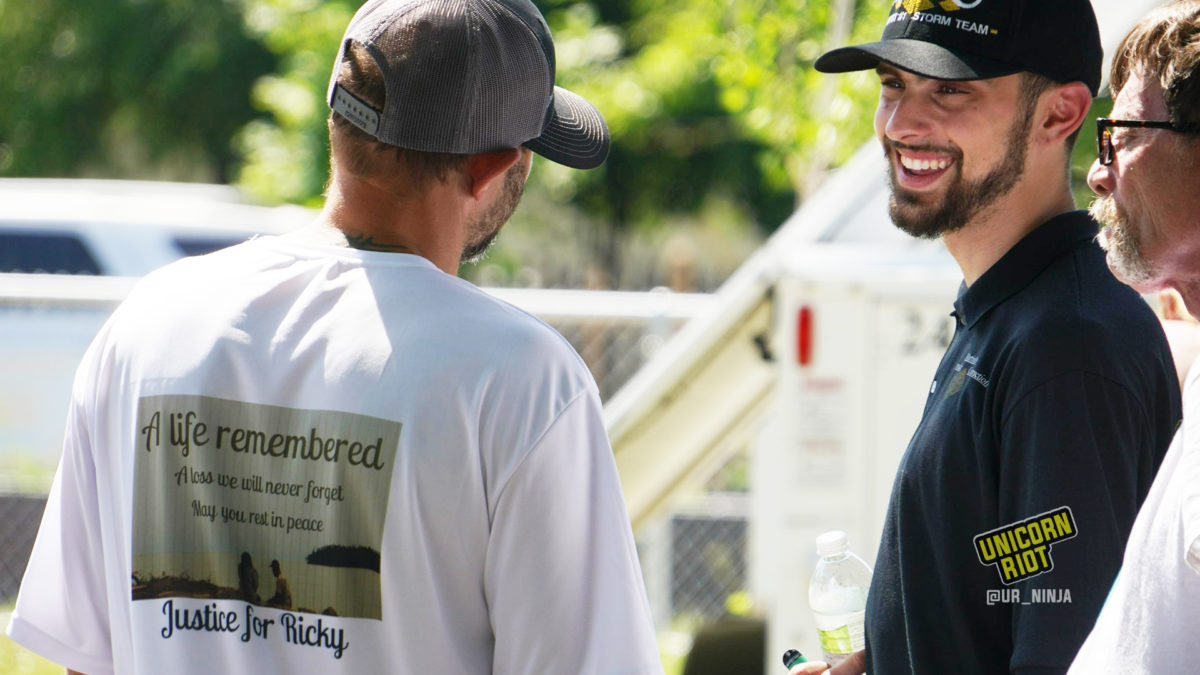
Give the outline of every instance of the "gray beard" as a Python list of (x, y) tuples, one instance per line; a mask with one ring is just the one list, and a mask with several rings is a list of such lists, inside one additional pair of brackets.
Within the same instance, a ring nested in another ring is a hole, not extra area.
[(1156, 277), (1154, 266), (1142, 254), (1140, 242), (1131, 232), (1127, 216), (1120, 211), (1112, 197), (1110, 196), (1095, 199), (1089, 208), (1090, 215), (1104, 226), (1097, 240), (1107, 253), (1106, 257), (1108, 265), (1115, 275), (1128, 285), (1145, 285)]

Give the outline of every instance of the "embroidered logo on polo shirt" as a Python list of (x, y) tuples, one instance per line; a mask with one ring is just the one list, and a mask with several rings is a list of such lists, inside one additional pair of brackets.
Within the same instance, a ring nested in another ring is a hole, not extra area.
[(990, 387), (991, 379), (989, 375), (977, 370), (979, 359), (978, 355), (968, 353), (962, 360), (954, 366), (952, 370), (953, 374), (945, 387), (943, 398), (948, 398), (961, 392), (969, 380), (974, 382), (986, 389)]
[(1065, 506), (977, 535), (974, 539), (975, 553), (983, 566), (995, 565), (1002, 583), (1009, 585), (1051, 571), (1054, 567), (1050, 552), (1054, 543), (1073, 538), (1077, 535), (1077, 527), (1070, 508)]
[(955, 367), (955, 373), (949, 381), (944, 391), (943, 398), (946, 399), (961, 392), (966, 382), (966, 375), (960, 364)]

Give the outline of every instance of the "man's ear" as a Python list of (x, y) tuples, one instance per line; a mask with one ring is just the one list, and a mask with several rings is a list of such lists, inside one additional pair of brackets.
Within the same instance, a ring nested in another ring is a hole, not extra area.
[(1050, 106), (1041, 120), (1041, 125), (1038, 131), (1041, 139), (1049, 145), (1065, 143), (1067, 138), (1079, 128), (1085, 120), (1092, 101), (1091, 93), (1087, 86), (1081, 82), (1073, 82), (1055, 86), (1049, 92)]
[(481, 199), (484, 193), (493, 181), (503, 176), (507, 170), (521, 159), (522, 152), (518, 147), (494, 152), (474, 154), (468, 158), (466, 174), (468, 190), (475, 199)]

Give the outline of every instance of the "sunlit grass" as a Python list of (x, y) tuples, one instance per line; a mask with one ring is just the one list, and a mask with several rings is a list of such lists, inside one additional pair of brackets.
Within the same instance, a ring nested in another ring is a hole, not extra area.
[(54, 476), (55, 464), (33, 455), (14, 452), (6, 452), (0, 456), (0, 494), (48, 494)]
[(691, 633), (675, 630), (667, 630), (658, 633), (658, 644), (660, 657), (664, 670), (664, 675), (680, 675), (685, 665), (688, 652), (691, 646)]
[(7, 675), (62, 675), (66, 671), (63, 667), (43, 658), (12, 641), (2, 632), (8, 623), (11, 607), (0, 608), (0, 673)]

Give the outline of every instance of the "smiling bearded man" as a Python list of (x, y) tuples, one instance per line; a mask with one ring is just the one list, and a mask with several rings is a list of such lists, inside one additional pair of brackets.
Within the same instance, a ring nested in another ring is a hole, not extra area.
[(898, 182), (896, 166), (890, 163), (888, 173), (890, 190), (889, 213), (895, 225), (909, 235), (925, 239), (934, 239), (962, 228), (978, 213), (1012, 191), (1024, 173), (1032, 120), (1040, 95), (1048, 88), (1050, 81), (1041, 77), (1027, 76), (1027, 86), (1022, 89), (1020, 112), (1007, 133), (1009, 151), (999, 165), (978, 181), (966, 181), (961, 174), (961, 151), (957, 147), (935, 148), (909, 147), (902, 143), (885, 138), (883, 144), (886, 156), (902, 150), (950, 155), (954, 160), (902, 160), (901, 165), (913, 175), (934, 175), (949, 168), (953, 170), (952, 181), (942, 199), (931, 202), (919, 192), (907, 190)]
[[(923, 417), (898, 467), (866, 608), (865, 649), (834, 668), (834, 673), (999, 675), (1063, 673), (1095, 619), (1120, 565), (1123, 546), (1180, 417), (1178, 382), (1163, 332), (1148, 306), (1112, 276), (1096, 243), (1097, 224), (1073, 205), (1068, 169), (1071, 147), (1100, 83), (1101, 45), (1094, 14), (1087, 0), (1026, 1), (1006, 0), (895, 3), (880, 41), (827, 52), (815, 64), (824, 73), (875, 69), (881, 86), (874, 127), (889, 162), (892, 219), (914, 237), (941, 238), (964, 273), (955, 307), (956, 332), (930, 387)], [(1033, 532), (1055, 532), (1054, 541), (1033, 540)], [(819, 673), (822, 665), (807, 664), (796, 672)]]

